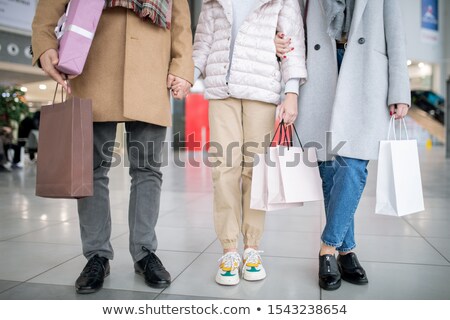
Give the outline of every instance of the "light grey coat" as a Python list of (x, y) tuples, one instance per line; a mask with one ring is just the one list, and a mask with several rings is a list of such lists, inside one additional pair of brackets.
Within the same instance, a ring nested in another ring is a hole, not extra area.
[[(299, 100), (299, 114), (296, 124), (303, 144), (318, 146), (318, 156), (321, 161), (329, 160), (335, 155), (368, 160), (378, 159), (379, 141), (386, 139), (389, 123), (389, 105), (403, 103), (410, 105), (410, 88), (407, 68), (406, 45), (400, 8), (397, 0), (357, 0), (356, 4), (346, 52), (339, 77), (337, 64), (336, 43), (327, 33), (327, 25), (321, 0), (310, 0), (307, 21), (307, 29), (308, 49), (307, 64), (309, 79), (300, 89)], [(300, 4), (304, 12), (304, 0), (300, 0)], [(346, 142), (342, 148), (337, 147), (341, 142)]]

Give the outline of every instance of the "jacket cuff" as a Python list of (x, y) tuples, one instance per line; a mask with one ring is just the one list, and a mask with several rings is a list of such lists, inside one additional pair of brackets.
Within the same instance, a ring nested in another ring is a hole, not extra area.
[(292, 78), (288, 80), (285, 86), (285, 94), (289, 93), (293, 93), (299, 95), (300, 79), (301, 78)]
[(182, 67), (177, 63), (171, 63), (169, 70), (169, 74), (171, 74), (175, 76), (183, 79), (189, 82), (193, 85), (194, 83), (194, 68), (188, 68)]
[(41, 68), (40, 62), (40, 58), (42, 54), (51, 49), (56, 49), (54, 50), (58, 51), (58, 43), (56, 39), (54, 40), (56, 41), (45, 39), (47, 40), (36, 40), (34, 44), (33, 46), (32, 44), (32, 64), (33, 66), (37, 66)]
[(202, 72), (199, 68), (195, 67), (194, 74), (194, 83), (202, 76)]

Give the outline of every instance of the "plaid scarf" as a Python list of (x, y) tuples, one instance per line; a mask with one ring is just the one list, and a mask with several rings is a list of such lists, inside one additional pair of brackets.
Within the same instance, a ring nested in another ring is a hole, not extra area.
[(118, 7), (123, 7), (134, 11), (139, 17), (143, 19), (148, 19), (152, 23), (162, 28), (170, 29), (171, 24), (172, 8), (172, 0), (105, 0), (105, 8)]
[(324, 0), (324, 6), (328, 24), (328, 34), (334, 39), (338, 40), (342, 40), (343, 35), (349, 33), (351, 25), (353, 13), (355, 6), (355, 0)]

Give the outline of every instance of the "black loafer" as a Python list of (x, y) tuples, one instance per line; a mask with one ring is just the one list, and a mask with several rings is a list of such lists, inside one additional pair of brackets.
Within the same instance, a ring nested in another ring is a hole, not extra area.
[(319, 286), (323, 289), (328, 291), (337, 290), (341, 285), (341, 277), (336, 260), (335, 256), (327, 254), (328, 255), (319, 256)]
[(76, 292), (80, 294), (87, 294), (94, 293), (100, 290), (103, 286), (104, 279), (110, 274), (110, 270), (109, 261), (107, 258), (100, 257), (96, 255), (90, 259), (86, 265), (78, 278), (75, 283)]
[(337, 259), (339, 270), (341, 274), (342, 279), (353, 284), (359, 285), (363, 285), (368, 283), (368, 279), (365, 271), (359, 262), (357, 257), (355, 253), (352, 252), (345, 255), (339, 255), (338, 259)]
[(156, 255), (156, 254), (150, 251), (147, 248), (143, 247), (141, 248), (148, 253), (144, 258), (134, 264), (135, 272), (140, 275), (144, 276), (146, 284), (151, 287), (156, 288), (164, 288), (168, 287), (171, 283), (171, 277), (169, 273), (165, 268), (160, 260)]

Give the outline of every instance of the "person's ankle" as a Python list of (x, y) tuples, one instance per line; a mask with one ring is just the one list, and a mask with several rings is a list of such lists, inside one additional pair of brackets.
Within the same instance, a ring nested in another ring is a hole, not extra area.
[(329, 246), (323, 244), (321, 247), (319, 255), (321, 256), (328, 255), (335, 255), (336, 253), (336, 248)]
[(225, 254), (230, 253), (237, 252), (237, 248), (232, 248), (230, 249), (224, 249), (223, 252)]
[(347, 251), (345, 252), (339, 252), (339, 255), (344, 256), (349, 254), (353, 252), (351, 251)]

